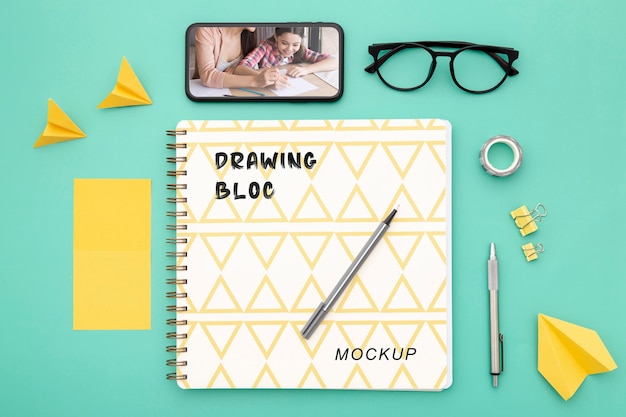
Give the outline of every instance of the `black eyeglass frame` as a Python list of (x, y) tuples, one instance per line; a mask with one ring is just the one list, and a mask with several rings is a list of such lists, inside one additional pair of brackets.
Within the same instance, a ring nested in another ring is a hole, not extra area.
[[(375, 61), (366, 67), (365, 71), (369, 73), (376, 72), (383, 83), (393, 89), (401, 91), (410, 91), (418, 89), (426, 85), (434, 73), (437, 62), (437, 57), (444, 56), (450, 57), (450, 73), (455, 84), (461, 89), (469, 93), (480, 94), (491, 92), (503, 84), (507, 77), (516, 75), (520, 72), (512, 66), (513, 62), (519, 57), (519, 52), (513, 48), (478, 44), (468, 42), (454, 41), (419, 41), (415, 42), (406, 42), (373, 44), (368, 47), (368, 51)], [(428, 75), (423, 83), (417, 86), (405, 88), (395, 86), (386, 81), (378, 69), (390, 58), (398, 52), (404, 49), (418, 47), (427, 51), (433, 57)], [(454, 70), (454, 59), (462, 52), (467, 50), (475, 50), (485, 52), (498, 63), (505, 73), (501, 81), (491, 88), (484, 90), (472, 90), (464, 87), (457, 81)], [(432, 50), (431, 47), (450, 48), (457, 48), (456, 51), (449, 52)], [(508, 62), (506, 61), (498, 54), (502, 54), (508, 56)], [(379, 53), (385, 50), (389, 50), (383, 55), (378, 58)]]

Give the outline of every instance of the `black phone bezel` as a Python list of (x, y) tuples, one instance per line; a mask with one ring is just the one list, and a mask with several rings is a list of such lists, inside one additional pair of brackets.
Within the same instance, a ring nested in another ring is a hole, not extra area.
[[(332, 22), (252, 22), (213, 22), (209, 23), (205, 22), (203, 23), (193, 23), (187, 29), (185, 35), (185, 60), (184, 64), (185, 72), (185, 92), (188, 98), (195, 102), (333, 102), (338, 100), (342, 97), (344, 88), (344, 33), (342, 28), (339, 24)], [(331, 27), (337, 30), (338, 36), (338, 83), (337, 94), (330, 96), (261, 96), (257, 97), (251, 96), (210, 96), (201, 97), (193, 95), (190, 90), (190, 50), (191, 42), (190, 37), (193, 29), (199, 27), (301, 27), (299, 26), (315, 28), (326, 27)]]

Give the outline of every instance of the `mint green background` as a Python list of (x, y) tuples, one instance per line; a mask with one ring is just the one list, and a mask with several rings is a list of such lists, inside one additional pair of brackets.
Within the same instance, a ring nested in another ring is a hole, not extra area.
[[(621, 1), (381, 0), (294, 2), (231, 1), (133, 1), (25, 0), (2, 3), (0, 121), (2, 140), (0, 151), (0, 315), (3, 321), (0, 340), (0, 415), (15, 416), (334, 416), (345, 415), (618, 416), (626, 409), (624, 369), (589, 377), (570, 401), (564, 402), (536, 370), (536, 314), (543, 313), (597, 330), (619, 366), (626, 366), (624, 239), (626, 234), (625, 101), (625, 3)], [(166, 262), (166, 131), (181, 119), (360, 118), (407, 118), (434, 117), (449, 119), (453, 125), (454, 299), (454, 384), (443, 393), (324, 391), (182, 391), (163, 377), (166, 373)], [(192, 103), (183, 92), (184, 30), (195, 21), (226, 21), (334, 21), (344, 26), (346, 56), (344, 97), (336, 103)], [(79, 177), (152, 178), (152, 331), (72, 331), (72, 223), (73, 179)], [(366, 49), (370, 43), (405, 40), (461, 40), (515, 47), (520, 51), (519, 74), (493, 93), (480, 96), (463, 93), (451, 83), (444, 59), (431, 83), (420, 92), (402, 93), (391, 90), (362, 69), (371, 61)], [(486, 261), (490, 241), (497, 242), (501, 269), (501, 329), (506, 337), (506, 367), (498, 389), (490, 387)], [(480, 167), (477, 154), (483, 142), (497, 133), (517, 137), (525, 152), (522, 168), (509, 178), (491, 178)], [(128, 59), (155, 103), (150, 106), (100, 110), (95, 107), (112, 89), (123, 54)], [(89, 136), (85, 139), (33, 150), (32, 146), (45, 126), (48, 98), (53, 98)], [(524, 239), (519, 235), (507, 213), (523, 204), (532, 206), (542, 201), (550, 211), (537, 233)], [(542, 241), (546, 250), (538, 261), (526, 263), (519, 246), (529, 241)]]

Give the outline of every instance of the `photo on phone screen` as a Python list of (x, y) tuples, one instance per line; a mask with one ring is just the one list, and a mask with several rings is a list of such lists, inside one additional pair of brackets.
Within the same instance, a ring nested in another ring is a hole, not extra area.
[(334, 101), (339, 99), (343, 92), (343, 32), (340, 26), (334, 23), (194, 23), (186, 31), (185, 86), (187, 96), (194, 101)]

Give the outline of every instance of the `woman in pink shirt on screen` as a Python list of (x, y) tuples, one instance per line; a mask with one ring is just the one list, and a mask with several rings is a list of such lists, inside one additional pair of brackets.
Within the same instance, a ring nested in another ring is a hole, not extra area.
[(240, 60), (256, 46), (255, 27), (197, 27), (195, 32), (196, 48), (196, 68), (202, 84), (207, 87), (220, 88), (255, 87), (260, 88), (270, 86), (281, 87), (286, 81), (286, 77), (281, 75), (276, 68), (264, 70), (253, 74), (235, 75), (234, 70)]
[(330, 55), (317, 52), (303, 46), (304, 27), (277, 27), (273, 36), (261, 42), (259, 46), (246, 55), (240, 62), (235, 71), (236, 74), (242, 74), (251, 75), (255, 74), (254, 67), (260, 71), (277, 66), (287, 66), (284, 72), (291, 77), (300, 77), (315, 72), (335, 70), (338, 66), (337, 60)]

